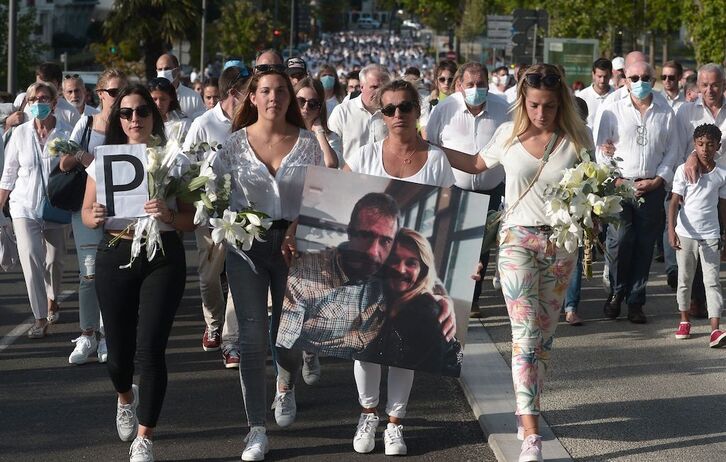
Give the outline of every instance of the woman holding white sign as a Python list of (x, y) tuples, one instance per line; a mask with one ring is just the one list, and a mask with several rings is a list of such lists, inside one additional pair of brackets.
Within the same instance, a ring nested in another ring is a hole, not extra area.
[[(95, 159), (87, 170), (88, 178), (83, 207), (83, 223), (92, 228), (103, 227), (105, 234), (98, 247), (96, 261), (96, 284), (101, 311), (104, 319), (108, 351), (108, 370), (118, 395), (116, 423), (120, 440), (133, 441), (130, 452), (132, 461), (154, 461), (151, 438), (160, 413), (167, 385), (165, 350), (176, 312), (185, 287), (186, 269), (184, 249), (178, 230), (193, 231), (194, 206), (171, 200), (152, 199), (144, 203), (144, 212), (158, 221), (164, 251), (148, 257), (144, 245), (137, 256), (129, 265), (134, 232), (129, 226), (136, 219), (114, 216), (108, 218), (106, 205), (97, 202)], [(110, 110), (105, 145), (148, 145), (154, 136), (162, 145), (166, 143), (163, 120), (148, 90), (142, 85), (132, 85), (122, 89)], [(135, 358), (140, 368), (140, 381), (138, 387), (132, 383)]]
[(46, 82), (37, 82), (29, 86), (26, 96), (33, 118), (15, 128), (5, 150), (5, 162), (0, 183), (0, 210), (10, 198), (10, 210), (16, 235), (18, 250), (31, 308), (35, 321), (27, 334), (30, 339), (46, 337), (48, 326), (59, 319), (58, 298), (65, 254), (66, 224), (52, 222), (44, 212), (44, 204), (50, 205), (45, 191), (50, 173), (57, 160), (52, 157), (50, 146), (55, 139), (67, 139), (72, 128), (53, 114), (55, 109), (58, 94), (54, 85)]

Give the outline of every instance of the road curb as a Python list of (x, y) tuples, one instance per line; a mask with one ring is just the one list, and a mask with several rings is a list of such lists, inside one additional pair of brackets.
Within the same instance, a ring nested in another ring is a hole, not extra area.
[[(516, 437), (516, 426), (514, 417), (515, 402), (511, 379), (511, 370), (496, 348), (489, 334), (479, 320), (471, 319), (467, 334), (460, 383), (467, 400), (484, 433), (488, 443), (500, 462), (517, 462), (521, 448), (521, 443)], [(571, 456), (556, 437), (544, 418), (540, 416), (540, 432), (543, 437), (543, 453), (547, 461), (572, 461)]]

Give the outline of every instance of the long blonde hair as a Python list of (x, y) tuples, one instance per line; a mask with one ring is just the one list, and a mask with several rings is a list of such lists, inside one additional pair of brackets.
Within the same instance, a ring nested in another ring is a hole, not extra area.
[(574, 144), (578, 152), (583, 149), (589, 149), (593, 148), (586, 126), (578, 114), (574, 101), (563, 75), (557, 67), (549, 64), (536, 64), (527, 68), (520, 79), (517, 89), (517, 97), (512, 109), (513, 131), (505, 145), (511, 145), (515, 138), (523, 134), (529, 127), (531, 123), (525, 109), (527, 88), (537, 88), (530, 85), (527, 80), (527, 75), (538, 74), (543, 77), (549, 75), (557, 75), (560, 79), (558, 85), (551, 89), (541, 84), (540, 89), (557, 93), (558, 106), (555, 122), (562, 136), (569, 138)]
[(427, 239), (422, 235), (416, 231), (408, 228), (401, 228), (397, 234), (394, 246), (403, 246), (418, 253), (421, 269), (418, 278), (411, 289), (407, 291), (399, 298), (395, 301), (395, 305), (399, 306), (406, 303), (419, 295), (427, 293), (432, 295), (435, 283), (437, 278), (433, 251)]

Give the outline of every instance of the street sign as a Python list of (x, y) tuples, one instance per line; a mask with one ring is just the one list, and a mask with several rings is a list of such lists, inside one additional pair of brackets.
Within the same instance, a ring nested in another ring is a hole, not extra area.
[(513, 28), (512, 27), (512, 16), (492, 15), (487, 15), (487, 39), (505, 39), (511, 41)]
[(544, 62), (551, 64), (561, 64), (565, 70), (566, 78), (569, 84), (579, 80), (587, 86), (591, 80), (591, 71), (593, 62), (599, 58), (599, 41), (596, 39), (574, 39), (552, 38), (544, 38)]

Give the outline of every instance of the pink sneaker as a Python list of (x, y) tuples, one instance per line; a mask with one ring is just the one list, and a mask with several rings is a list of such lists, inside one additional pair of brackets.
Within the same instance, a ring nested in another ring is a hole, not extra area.
[(713, 330), (710, 336), (710, 341), (709, 346), (712, 348), (719, 348), (726, 345), (726, 332), (719, 330)]
[(675, 338), (678, 339), (689, 339), (690, 337), (691, 322), (680, 322), (678, 329), (675, 334)]
[(518, 462), (543, 462), (542, 449), (542, 444), (541, 442), (542, 438), (540, 435), (532, 434), (527, 437), (522, 444), (521, 451)]

